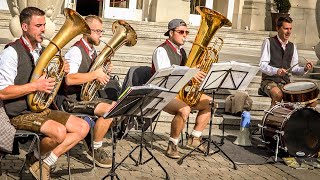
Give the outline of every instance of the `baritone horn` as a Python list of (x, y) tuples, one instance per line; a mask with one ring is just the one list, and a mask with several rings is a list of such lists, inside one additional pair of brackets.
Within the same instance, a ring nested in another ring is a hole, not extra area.
[[(135, 31), (126, 21), (120, 20), (116, 20), (112, 25), (113, 36), (107, 43), (103, 41), (102, 41), (105, 45), (105, 46), (101, 52), (96, 58), (91, 66), (90, 70), (88, 71), (90, 72), (94, 71), (99, 68), (102, 67), (105, 73), (108, 74), (107, 70), (111, 62), (111, 58), (114, 54), (116, 50), (118, 50), (121, 46), (125, 45), (130, 47), (135, 45), (137, 41), (137, 36)], [(90, 101), (94, 98), (97, 91), (102, 88), (102, 86), (99, 81), (95, 80), (83, 84), (81, 91), (80, 97), (82, 101)]]
[[(59, 31), (52, 40), (49, 40), (50, 42), (43, 52), (39, 58), (36, 66), (31, 77), (30, 82), (34, 82), (36, 80), (45, 73), (47, 78), (55, 78), (55, 83), (54, 88), (50, 94), (43, 92), (37, 92), (29, 94), (27, 98), (28, 105), (30, 109), (34, 112), (40, 112), (44, 110), (49, 107), (57, 93), (62, 81), (64, 74), (64, 61), (61, 55), (61, 49), (70, 41), (75, 37), (80, 34), (90, 34), (91, 32), (90, 28), (82, 17), (75, 11), (65, 7), (64, 12), (66, 19), (63, 25)], [(59, 51), (59, 55), (55, 54)]]
[[(201, 16), (201, 22), (195, 40), (189, 53), (188, 58), (185, 65), (191, 68), (198, 68), (205, 73), (208, 73), (212, 64), (218, 62), (218, 55), (221, 49), (223, 44), (223, 40), (221, 38), (217, 38), (217, 40), (213, 42), (213, 47), (208, 47), (213, 37), (219, 28), (223, 26), (232, 26), (232, 23), (224, 16), (218, 12), (205, 7), (201, 7), (197, 6), (196, 9)], [(191, 107), (193, 107), (198, 103), (203, 92), (199, 90), (201, 83), (196, 82), (195, 80), (190, 80), (179, 92), (179, 98)], [(212, 53), (214, 53), (214, 58), (210, 58)]]

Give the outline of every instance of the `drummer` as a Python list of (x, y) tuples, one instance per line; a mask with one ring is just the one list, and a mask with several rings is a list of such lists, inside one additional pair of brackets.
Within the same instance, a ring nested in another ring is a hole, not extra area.
[(262, 74), (262, 78), (261, 85), (259, 91), (262, 91), (270, 97), (272, 98), (271, 107), (275, 105), (277, 102), (281, 102), (283, 98), (283, 93), (281, 90), (284, 85), (290, 83), (289, 73), (297, 75), (302, 75), (308, 72), (313, 66), (312, 62), (308, 61), (304, 67), (300, 67), (298, 64), (298, 55), (296, 46), (292, 42), (288, 41), (292, 31), (292, 22), (293, 20), (289, 17), (280, 17), (277, 22), (276, 32), (278, 32), (276, 36), (265, 39), (262, 45), (260, 63), (260, 67)]

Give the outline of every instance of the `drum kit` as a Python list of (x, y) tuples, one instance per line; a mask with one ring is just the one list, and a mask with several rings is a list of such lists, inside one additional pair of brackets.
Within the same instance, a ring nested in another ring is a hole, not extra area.
[(314, 107), (309, 107), (308, 105), (315, 102), (318, 98), (319, 90), (316, 84), (312, 82), (294, 82), (286, 85), (282, 88), (283, 94), (283, 102), (278, 103), (266, 111), (262, 120), (262, 125), (260, 125), (262, 137), (263, 141), (271, 148), (275, 151), (275, 161), (277, 161), (277, 157), (279, 150), (295, 157), (313, 157), (317, 156), (320, 149), (320, 113), (316, 111)]

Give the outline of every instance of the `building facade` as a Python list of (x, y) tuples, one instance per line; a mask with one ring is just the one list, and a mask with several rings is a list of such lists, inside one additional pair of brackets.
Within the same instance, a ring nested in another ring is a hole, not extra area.
[[(95, 14), (105, 18), (130, 20), (139, 21), (162, 22), (167, 22), (173, 18), (182, 18), (190, 24), (193, 25), (199, 25), (200, 21), (200, 17), (195, 10), (195, 6), (205, 6), (211, 9), (218, 11), (227, 17), (233, 24), (232, 29), (243, 29), (257, 31), (271, 31), (271, 13), (276, 12), (274, 7), (273, 0), (65, 0), (61, 8), (68, 7), (74, 9), (82, 15)], [(316, 20), (316, 6), (317, 0), (291, 0), (291, 8), (289, 12), (294, 21), (293, 24), (293, 34), (291, 40), (301, 48), (309, 49), (316, 45), (319, 41), (319, 37)], [(20, 1), (28, 1), (26, 0), (0, 0), (0, 9), (8, 9), (7, 2), (10, 3)], [(38, 1), (36, 0), (28, 0), (31, 1)], [(275, 33), (269, 33), (272, 35)]]

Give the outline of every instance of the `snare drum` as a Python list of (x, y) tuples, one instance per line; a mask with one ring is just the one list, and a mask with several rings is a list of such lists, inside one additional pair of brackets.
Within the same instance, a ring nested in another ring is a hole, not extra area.
[(276, 149), (276, 135), (279, 135), (279, 149), (284, 151), (293, 156), (304, 156), (309, 157), (316, 156), (319, 151), (320, 147), (320, 114), (312, 108), (296, 108), (288, 103), (281, 103), (276, 105), (269, 110), (265, 112), (263, 119), (262, 138), (272, 149)]
[(318, 98), (319, 90), (317, 86), (314, 82), (294, 82), (292, 83), (287, 84), (282, 88), (283, 94), (283, 100), (286, 102), (302, 102), (311, 103), (317, 100)]

